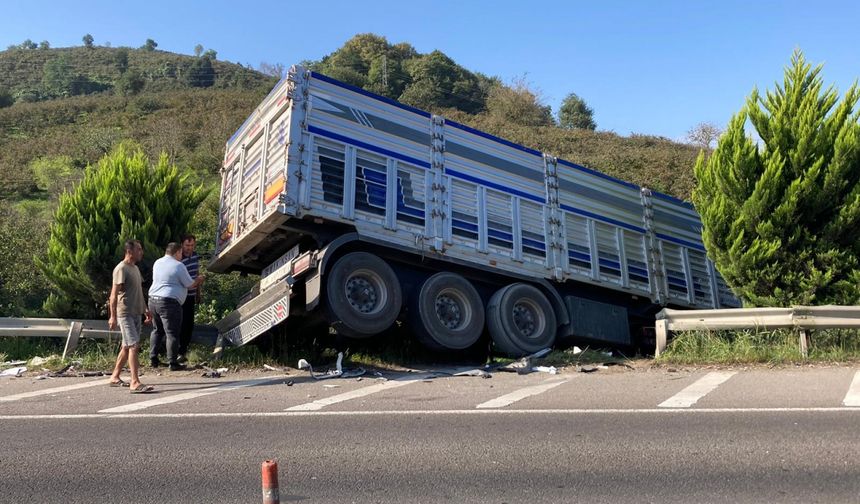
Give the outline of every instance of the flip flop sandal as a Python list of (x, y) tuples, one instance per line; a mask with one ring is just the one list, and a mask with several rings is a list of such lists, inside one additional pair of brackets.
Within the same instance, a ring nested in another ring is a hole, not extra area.
[(124, 381), (120, 379), (120, 380), (116, 382), (111, 381), (110, 383), (109, 381), (109, 387), (129, 387), (130, 385), (129, 383)]
[(134, 389), (130, 389), (130, 393), (133, 394), (143, 394), (150, 393), (154, 392), (154, 387), (150, 385), (140, 385), (139, 387)]

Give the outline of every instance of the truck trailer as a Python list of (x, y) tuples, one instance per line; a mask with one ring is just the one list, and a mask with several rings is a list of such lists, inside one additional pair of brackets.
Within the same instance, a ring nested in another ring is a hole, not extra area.
[(662, 307), (689, 308), (739, 307), (739, 303), (708, 258), (701, 239), (701, 221), (691, 204), (358, 88), (295, 65), (225, 144), (216, 249), (207, 269), (214, 272), (237, 271), (261, 275), (259, 284), (247, 301), (217, 323), (220, 345), (242, 345), (274, 327), (322, 319), (346, 338), (365, 338), (381, 333), (398, 321), (410, 324), (419, 342), (434, 350), (459, 351), (472, 347), (487, 333), (498, 351), (514, 356), (535, 352), (554, 344), (584, 341), (613, 346), (637, 345), (636, 337)]

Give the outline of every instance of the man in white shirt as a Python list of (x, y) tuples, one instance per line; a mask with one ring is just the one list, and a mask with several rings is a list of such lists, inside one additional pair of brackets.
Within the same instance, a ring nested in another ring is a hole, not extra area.
[(182, 249), (179, 243), (171, 242), (166, 247), (165, 256), (157, 260), (153, 266), (153, 281), (149, 291), (149, 307), (153, 317), (154, 328), (151, 334), (150, 347), (150, 362), (153, 368), (160, 364), (158, 360), (158, 351), (165, 337), (169, 370), (174, 371), (181, 370), (185, 367), (177, 362), (178, 352), (178, 340), (182, 322), (182, 306), (186, 299), (188, 290), (197, 288), (203, 281), (202, 275), (193, 281), (182, 261)]

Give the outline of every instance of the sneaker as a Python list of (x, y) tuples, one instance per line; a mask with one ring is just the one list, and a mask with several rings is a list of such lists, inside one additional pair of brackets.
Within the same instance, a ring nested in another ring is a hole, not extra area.
[(183, 371), (187, 369), (185, 365), (177, 363), (170, 363), (169, 366), (169, 370), (172, 371)]
[(177, 362), (180, 364), (185, 364), (187, 361), (187, 357), (186, 359), (185, 355), (180, 354), (177, 359)]
[(157, 368), (161, 366), (161, 364), (158, 358), (151, 358), (150, 361), (150, 367), (155, 368)]

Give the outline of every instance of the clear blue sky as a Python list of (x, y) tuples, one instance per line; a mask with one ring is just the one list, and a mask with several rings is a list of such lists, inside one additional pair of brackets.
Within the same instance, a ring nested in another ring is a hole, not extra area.
[(138, 47), (149, 37), (157, 41), (159, 49), (191, 54), (196, 43), (217, 50), (219, 59), (257, 66), (261, 62), (292, 64), (308, 59), (318, 59), (333, 51), (357, 33), (372, 32), (386, 37), (390, 43), (409, 42), (422, 54), (438, 48), (466, 68), (502, 78), (506, 82), (523, 75), (556, 112), (565, 94), (576, 91), (594, 110), (598, 128), (623, 134), (640, 133), (682, 139), (691, 127), (706, 120), (724, 126), (754, 86), (772, 88), (795, 48), (801, 48), (811, 62), (825, 64), (823, 78), (843, 92), (860, 74), (860, 53), (857, 34), (860, 29), (860, 1), (802, 1), (722, 0), (715, 2), (677, 1), (494, 1), (318, 1), (280, 0), (183, 2), (154, 0), (133, 2), (95, 0), (76, 2), (6, 0), (0, 19), (0, 48), (28, 39), (49, 41), (53, 47), (80, 45), (83, 34), (91, 32), (97, 44)]

